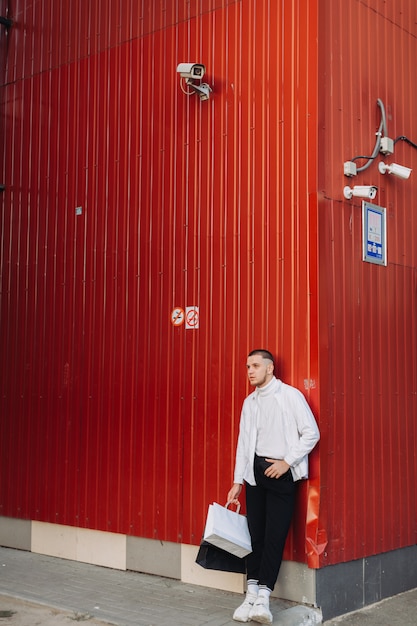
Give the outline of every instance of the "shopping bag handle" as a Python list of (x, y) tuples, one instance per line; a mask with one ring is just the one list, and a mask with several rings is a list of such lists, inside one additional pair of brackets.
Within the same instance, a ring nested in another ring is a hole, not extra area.
[[(239, 514), (241, 506), (240, 502), (236, 505), (236, 512)], [(232, 502), (228, 502), (225, 504), (225, 508), (228, 508), (230, 504), (234, 504)]]

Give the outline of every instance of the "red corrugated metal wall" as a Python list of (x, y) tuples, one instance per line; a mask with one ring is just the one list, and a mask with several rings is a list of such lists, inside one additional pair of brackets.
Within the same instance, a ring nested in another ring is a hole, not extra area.
[[(67, 2), (63, 0), (16, 1), (9, 7), (14, 26), (1, 34), (3, 85), (0, 91), (3, 124), (1, 243), (1, 440), (0, 513), (6, 515), (175, 541), (199, 543), (209, 501), (223, 501), (230, 486), (240, 407), (246, 390), (244, 363), (248, 349), (264, 344), (279, 355), (279, 374), (306, 392), (314, 410), (318, 409), (316, 148), (317, 144), (317, 3), (218, 0), (147, 2)], [(182, 61), (204, 62), (213, 92), (208, 103), (181, 93), (175, 65)], [(286, 557), (305, 559), (305, 511), (312, 499), (306, 484), (299, 498), (299, 512)], [(171, 325), (172, 309), (199, 306), (200, 328), (192, 330)], [(316, 541), (317, 507), (309, 511), (309, 537)], [(318, 493), (318, 453), (312, 457), (314, 492)]]
[[(417, 3), (413, 0), (383, 2), (379, 0), (338, 2), (327, 0), (320, 3), (319, 33), (320, 49), (319, 141), (320, 305), (320, 418), (322, 434), (321, 457), (321, 526), (326, 529), (329, 542), (322, 559), (323, 564), (346, 561), (416, 544), (417, 460), (416, 394), (417, 390), (417, 263), (415, 198), (417, 190), (417, 150), (403, 141), (396, 142), (393, 157), (377, 157), (371, 167), (350, 180), (343, 176), (343, 163), (359, 155), (371, 155), (381, 117), (378, 98), (384, 103), (387, 115), (388, 135), (394, 139), (403, 134), (417, 144), (415, 63), (417, 58)], [(360, 199), (344, 201), (343, 186), (371, 185), (379, 187), (374, 203), (387, 208), (387, 268), (362, 262), (362, 215)], [(377, 164), (381, 160), (398, 163), (414, 168), (410, 180), (404, 180), (379, 173)]]

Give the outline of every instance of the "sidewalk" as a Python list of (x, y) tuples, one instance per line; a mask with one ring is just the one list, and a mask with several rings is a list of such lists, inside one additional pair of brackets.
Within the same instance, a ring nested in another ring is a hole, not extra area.
[[(233, 611), (242, 599), (242, 595), (183, 583), (176, 580), (132, 572), (125, 572), (36, 554), (7, 548), (0, 548), (0, 610), (16, 611), (14, 617), (1, 619), (1, 623), (19, 626), (29, 624), (65, 624), (70, 620), (92, 624), (111, 624), (119, 626), (237, 626), (232, 619)], [(417, 589), (357, 612), (325, 622), (327, 626), (335, 625), (354, 626), (414, 626), (417, 622)], [(293, 603), (283, 601), (273, 598), (270, 603), (275, 625), (296, 626), (304, 624), (313, 625), (318, 622), (307, 621), (310, 609), (306, 607), (294, 607)], [(45, 617), (31, 621), (23, 621), (23, 612), (29, 608), (48, 611), (48, 622)], [(293, 620), (297, 610), (305, 611), (304, 617)]]
[[(0, 597), (16, 598), (68, 611), (80, 616), (91, 616), (106, 623), (124, 626), (237, 626), (232, 619), (233, 612), (243, 599), (243, 595), (184, 583), (172, 579), (132, 572), (127, 572), (6, 548), (0, 548)], [(272, 599), (271, 610), (275, 618), (284, 609), (291, 607), (292, 603)]]

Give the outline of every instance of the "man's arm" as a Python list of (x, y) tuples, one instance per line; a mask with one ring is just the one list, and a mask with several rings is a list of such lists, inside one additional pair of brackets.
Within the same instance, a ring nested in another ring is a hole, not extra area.
[(319, 429), (313, 414), (303, 394), (298, 390), (294, 388), (291, 397), (289, 409), (294, 418), (298, 433), (298, 437), (294, 437), (294, 441), (290, 449), (286, 455), (285, 460), (289, 466), (294, 466), (298, 464), (304, 456), (309, 454), (315, 446), (320, 437)]

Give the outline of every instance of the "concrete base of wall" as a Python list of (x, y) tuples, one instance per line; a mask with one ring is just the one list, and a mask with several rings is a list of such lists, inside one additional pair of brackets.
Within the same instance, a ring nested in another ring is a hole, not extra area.
[(316, 603), (322, 608), (323, 618), (325, 620), (365, 607), (408, 590), (417, 588), (417, 545), (412, 546), (349, 562), (326, 567), (316, 571)]
[(19, 519), (3, 517), (0, 516), (0, 545), (7, 547), (30, 551), (31, 551), (31, 522), (29, 521)]
[(31, 536), (31, 551), (40, 554), (108, 567), (126, 570), (126, 536), (118, 534), (48, 523), (33, 521), (31, 525), (32, 529)]
[[(182, 544), (178, 544), (41, 522), (15, 519), (0, 516), (0, 545), (35, 552), (41, 554), (119, 569), (135, 571), (172, 578), (188, 583), (240, 593), (245, 591), (245, 579), (243, 575), (206, 570), (195, 563), (198, 547)], [(404, 591), (417, 587), (417, 545), (348, 563), (343, 563), (313, 571), (304, 564), (284, 561), (273, 596), (321, 608), (324, 620), (364, 607)]]

